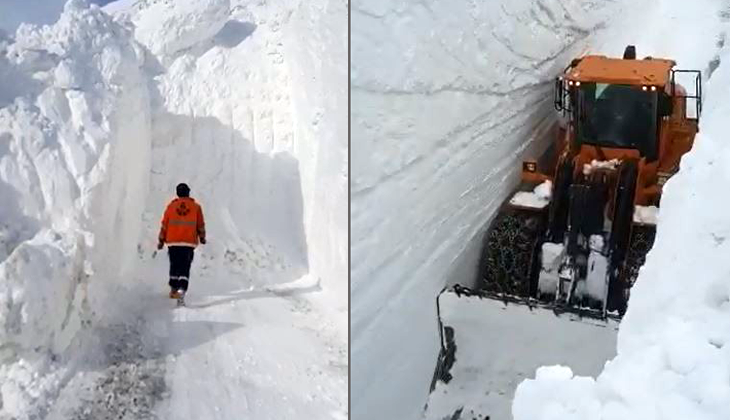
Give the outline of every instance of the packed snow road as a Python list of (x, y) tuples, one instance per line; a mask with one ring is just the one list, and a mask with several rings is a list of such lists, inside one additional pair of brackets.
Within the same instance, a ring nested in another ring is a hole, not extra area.
[(92, 331), (94, 343), (79, 359), (84, 361), (72, 375), (56, 400), (48, 409), (47, 419), (230, 419), (235, 418), (280, 419), (318, 418), (339, 420), (347, 418), (347, 355), (346, 338), (340, 336), (331, 322), (305, 296), (320, 291), (320, 285), (306, 277), (292, 283), (275, 287), (254, 287), (241, 282), (240, 275), (230, 272), (221, 278), (211, 274), (215, 259), (214, 254), (204, 251), (199, 255), (200, 277), (192, 280), (187, 307), (179, 308), (165, 294), (164, 261), (148, 259), (142, 266), (147, 275), (160, 280), (158, 287), (121, 297), (130, 301), (128, 314)]

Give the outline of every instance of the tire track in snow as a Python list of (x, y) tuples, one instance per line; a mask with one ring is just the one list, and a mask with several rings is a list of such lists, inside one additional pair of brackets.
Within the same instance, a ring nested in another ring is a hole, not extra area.
[(112, 326), (103, 331), (105, 360), (106, 367), (101, 377), (95, 381), (93, 388), (93, 396), (87, 400), (67, 418), (70, 420), (149, 420), (158, 418), (154, 413), (155, 405), (165, 397), (166, 393), (164, 358), (159, 350), (143, 342), (141, 331), (143, 322), (140, 318), (136, 324), (120, 324)]
[(106, 326), (99, 326), (93, 330), (89, 339), (93, 344), (88, 346), (76, 362), (77, 366), (45, 418), (49, 420), (155, 420), (159, 418), (155, 413), (156, 405), (168, 395), (167, 386), (165, 380), (166, 366), (162, 343), (149, 335), (147, 329), (150, 314), (146, 312), (143, 316)]

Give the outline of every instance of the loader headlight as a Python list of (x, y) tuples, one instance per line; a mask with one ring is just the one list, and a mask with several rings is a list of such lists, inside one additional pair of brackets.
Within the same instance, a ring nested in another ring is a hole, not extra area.
[(526, 161), (528, 162), (523, 162), (523, 170), (526, 172), (535, 173), (537, 169), (536, 166), (536, 162), (532, 161)]
[(642, 90), (645, 91), (649, 90), (648, 89), (648, 87), (644, 85), (643, 87), (642, 85)]
[(582, 84), (581, 83), (580, 81), (576, 81), (575, 84), (576, 87), (578, 87)]
[(651, 91), (656, 91), (657, 89), (657, 87), (655, 86), (651, 86)]

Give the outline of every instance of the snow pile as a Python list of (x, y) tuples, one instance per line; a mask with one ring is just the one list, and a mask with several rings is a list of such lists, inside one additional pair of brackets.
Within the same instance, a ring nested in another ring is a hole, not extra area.
[[(721, 419), (730, 418), (730, 384), (726, 378), (730, 369), (730, 262), (727, 258), (730, 247), (730, 222), (725, 211), (727, 198), (717, 192), (730, 182), (730, 171), (722, 162), (730, 153), (726, 139), (730, 69), (726, 64), (730, 57), (725, 49), (716, 56), (719, 65), (703, 90), (706, 94), (700, 132), (691, 151), (682, 160), (680, 170), (665, 186), (656, 241), (632, 291), (627, 313), (620, 327), (617, 346), (618, 354), (596, 379), (576, 376), (567, 368), (540, 369), (537, 379), (524, 381), (519, 387), (512, 407), (515, 420), (566, 419), (666, 419), (670, 418)], [(663, 32), (680, 32), (682, 39), (691, 39), (692, 49), (687, 41), (663, 49), (674, 49), (674, 56), (699, 68), (717, 53), (715, 40), (725, 38), (725, 32), (719, 30), (726, 8), (723, 2), (704, 1), (703, 6), (668, 0), (659, 5), (664, 12), (660, 19), (666, 26)], [(686, 21), (681, 31), (667, 19), (673, 14), (682, 16)], [(718, 31), (703, 37), (709, 29)]]
[(585, 282), (578, 283), (586, 289), (578, 293), (578, 296), (586, 295), (595, 301), (602, 302), (606, 301), (608, 290), (608, 258), (604, 253), (604, 237), (601, 235), (591, 235), (589, 241), (590, 252), (588, 257), (587, 272)]
[(589, 1), (513, 1), (463, 2), (352, 2), (352, 28), (351, 205), (352, 241), (351, 282), (352, 374), (353, 419), (417, 419), (423, 410), (438, 350), (434, 297), (448, 281), (468, 282), (474, 277), (484, 226), (518, 182), (521, 160), (535, 157), (554, 136), (553, 79), (573, 56), (582, 52), (587, 37), (608, 21), (617, 3)]
[(614, 159), (607, 161), (599, 161), (594, 159), (589, 163), (583, 165), (583, 174), (587, 176), (591, 174), (594, 170), (614, 170), (620, 165), (621, 161), (618, 159)]
[(172, 56), (181, 51), (197, 44), (203, 40), (212, 39), (224, 26), (229, 19), (230, 0), (187, 0), (174, 2), (168, 1), (151, 1), (145, 4), (144, 13), (135, 13), (133, 21), (136, 28), (136, 38), (154, 54), (158, 56)]
[(538, 289), (541, 293), (550, 294), (555, 294), (559, 279), (559, 274), (560, 266), (563, 260), (565, 245), (557, 243), (546, 242), (542, 244), (541, 261), (541, 267), (538, 280)]
[(536, 186), (532, 192), (524, 191), (517, 192), (510, 200), (510, 204), (518, 206), (542, 209), (549, 204), (552, 191), (552, 182), (548, 180)]
[(133, 46), (130, 33), (96, 8), (88, 8), (84, 1), (75, 0), (68, 3), (60, 20), (51, 27), (20, 26), (14, 41), (0, 49), (0, 72), (7, 76), (0, 91), (0, 190), (4, 203), (0, 211), (0, 345), (2, 352), (0, 375), (4, 379), (1, 391), (4, 411), (19, 417), (36, 398), (42, 397), (42, 386), (29, 387), (29, 382), (39, 379), (15, 373), (51, 354), (58, 355), (69, 345), (83, 322), (106, 306), (129, 272), (135, 256), (141, 213), (138, 203), (144, 200), (148, 181), (150, 131), (147, 89), (142, 72), (140, 51)]
[(655, 206), (636, 206), (634, 212), (633, 219), (634, 223), (648, 224), (652, 225), (656, 225), (658, 221), (659, 213), (659, 208)]
[(3, 282), (0, 287), (2, 308), (0, 318), (3, 328), (0, 332), (0, 340), (3, 344), (2, 349), (2, 357), (4, 361), (14, 361), (25, 353), (39, 347), (48, 348), (55, 353), (62, 351), (69, 343), (79, 326), (78, 303), (75, 299), (76, 291), (76, 283), (83, 274), (83, 266), (79, 264), (79, 257), (74, 260), (69, 258), (79, 254), (79, 247), (63, 242), (60, 236), (53, 237), (51, 232), (46, 231), (14, 250), (11, 257), (0, 264), (0, 278)]
[[(563, 366), (556, 366), (542, 367), (538, 368), (535, 374), (535, 380), (545, 384), (544, 392), (540, 394), (533, 394), (529, 396), (535, 398), (539, 401), (552, 400), (556, 405), (550, 408), (548, 419), (569, 418), (560, 415), (561, 411), (556, 407), (562, 404), (576, 405), (581, 413), (590, 413), (591, 417), (602, 418), (599, 413), (601, 413), (600, 407), (592, 398), (593, 381), (587, 377), (575, 377), (571, 369)], [(535, 418), (529, 406), (514, 406), (512, 413), (514, 419)], [(524, 397), (522, 388), (518, 388), (518, 397)], [(568, 391), (563, 393), (555, 393), (556, 389)]]

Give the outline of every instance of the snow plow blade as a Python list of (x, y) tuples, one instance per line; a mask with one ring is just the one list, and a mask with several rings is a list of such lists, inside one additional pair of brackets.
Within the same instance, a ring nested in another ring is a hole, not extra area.
[(547, 365), (568, 365), (578, 375), (597, 375), (602, 369), (605, 362), (615, 356), (616, 338), (619, 322), (616, 316), (603, 317), (593, 311), (578, 311), (572, 308), (563, 311), (545, 306), (538, 302), (516, 302), (512, 299), (501, 300), (457, 285), (441, 292), (437, 299), (437, 306), (441, 346), (431, 386), (431, 392), (426, 411), (426, 420), (450, 420), (479, 418), (511, 419), (511, 403), (517, 385), (524, 379), (534, 377), (536, 368)]
[(599, 322), (595, 325), (602, 325), (609, 320), (619, 323), (622, 317), (616, 313), (605, 313), (601, 310), (590, 308), (558, 305), (553, 303), (547, 303), (531, 298), (523, 298), (515, 296), (481, 290), (480, 292), (457, 284), (452, 287), (443, 290), (437, 299), (437, 306), (440, 306), (441, 295), (445, 293), (452, 293), (457, 297), (475, 297), (479, 299), (490, 299), (499, 302), (504, 305), (521, 305), (532, 311), (540, 310), (544, 313), (548, 312), (555, 316), (563, 316), (572, 321), (586, 321), (590, 323)]

